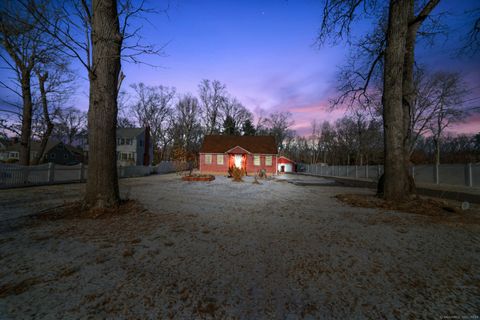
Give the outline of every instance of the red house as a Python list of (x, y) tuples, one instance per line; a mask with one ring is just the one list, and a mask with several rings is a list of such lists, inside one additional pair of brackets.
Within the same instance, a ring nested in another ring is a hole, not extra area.
[(228, 168), (232, 166), (244, 169), (247, 175), (253, 175), (264, 168), (268, 174), (277, 174), (278, 154), (274, 136), (239, 136), (217, 135), (207, 135), (204, 139), (200, 152), (199, 168), (201, 173), (206, 174), (226, 175), (228, 172)]

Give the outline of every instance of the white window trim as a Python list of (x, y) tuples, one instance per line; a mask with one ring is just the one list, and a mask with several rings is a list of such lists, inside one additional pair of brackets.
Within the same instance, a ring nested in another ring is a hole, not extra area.
[(212, 154), (205, 154), (205, 164), (209, 165), (212, 164)]
[[(253, 158), (253, 162), (254, 166), (261, 166), (261, 155), (254, 155)], [(255, 160), (256, 160), (257, 156), (258, 158), (258, 165)]]
[[(265, 157), (265, 166), (272, 166), (273, 164), (273, 157), (269, 155), (268, 155), (266, 156)], [(268, 164), (268, 159), (270, 160)]]
[[(224, 160), (224, 155), (222, 154), (218, 154), (217, 153), (216, 158), (217, 165), (224, 165), (225, 161)], [(220, 159), (221, 159), (221, 162), (217, 161)]]

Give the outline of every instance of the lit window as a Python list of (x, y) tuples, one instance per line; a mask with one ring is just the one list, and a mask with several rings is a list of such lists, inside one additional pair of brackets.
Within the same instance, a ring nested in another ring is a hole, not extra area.
[(254, 155), (254, 165), (256, 166), (260, 166), (261, 164), (260, 155)]
[(266, 156), (265, 159), (265, 165), (267, 166), (271, 166), (272, 164), (272, 156)]
[(219, 165), (223, 165), (224, 163), (224, 156), (222, 155), (217, 155), (217, 164)]
[(205, 157), (205, 164), (211, 164), (212, 162), (212, 155), (210, 154), (206, 154)]

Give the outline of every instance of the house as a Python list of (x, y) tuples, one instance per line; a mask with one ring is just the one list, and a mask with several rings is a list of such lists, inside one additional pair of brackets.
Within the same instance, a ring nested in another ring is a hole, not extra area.
[(7, 145), (4, 141), (0, 141), (0, 161), (6, 161), (8, 157), (8, 153), (6, 152), (7, 146), (5, 145)]
[[(82, 150), (76, 148), (72, 146), (64, 144), (63, 142), (49, 139), (45, 148), (44, 155), (40, 162), (41, 163), (46, 163), (50, 162), (62, 165), (74, 165), (83, 161)], [(19, 160), (20, 152), (20, 143), (16, 142), (6, 148), (5, 152), (4, 161), (15, 162)], [(37, 141), (31, 141), (30, 146), (30, 162), (37, 156), (40, 151), (41, 143)]]
[(149, 128), (118, 128), (116, 132), (117, 140), (117, 166), (139, 165), (143, 165), (147, 166), (152, 164), (153, 156), (153, 145), (151, 140)]
[(253, 175), (263, 169), (269, 174), (273, 174), (277, 173), (277, 160), (278, 152), (274, 136), (241, 136), (219, 135), (206, 135), (200, 150), (199, 168), (201, 173), (223, 175), (227, 174), (229, 167), (237, 167), (245, 170), (247, 175)]
[(278, 159), (278, 165), (277, 169), (279, 173), (289, 173), (296, 172), (296, 165), (294, 161), (284, 156), (280, 156)]
[[(117, 128), (116, 133), (116, 152), (117, 166), (122, 166), (143, 165), (147, 166), (152, 164), (153, 156), (153, 145), (151, 140), (149, 127), (145, 128)], [(83, 138), (83, 143), (84, 157), (88, 159), (89, 148), (86, 134)]]

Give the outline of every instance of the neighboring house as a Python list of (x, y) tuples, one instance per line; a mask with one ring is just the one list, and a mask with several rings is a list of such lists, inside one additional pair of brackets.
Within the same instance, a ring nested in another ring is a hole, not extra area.
[(204, 138), (200, 153), (199, 169), (201, 173), (205, 173), (221, 175), (227, 174), (229, 167), (237, 167), (245, 170), (247, 175), (253, 175), (263, 169), (268, 173), (273, 174), (277, 173), (277, 161), (278, 153), (274, 136), (240, 136), (218, 135), (208, 135)]
[(294, 161), (284, 156), (280, 156), (278, 159), (278, 166), (277, 168), (278, 172), (283, 173), (289, 173), (296, 172), (296, 166)]
[(149, 127), (145, 128), (118, 128), (116, 132), (117, 138), (117, 165), (123, 166), (132, 165), (144, 165), (146, 166), (151, 165), (153, 158), (153, 145), (151, 141), (150, 132)]
[(6, 151), (6, 143), (5, 143), (2, 141), (0, 141), (0, 161), (6, 161), (8, 157), (8, 153)]
[[(149, 127), (145, 128), (117, 128), (116, 135), (117, 140), (116, 142), (117, 166), (143, 165), (147, 166), (152, 164), (153, 156), (153, 145), (151, 140)], [(88, 159), (88, 143), (85, 141), (84, 154)]]
[[(56, 164), (67, 165), (74, 165), (82, 162), (83, 158), (82, 154), (82, 150), (76, 148), (65, 144), (61, 142), (50, 139), (47, 143), (44, 154), (44, 156), (39, 163), (46, 163), (51, 162)], [(21, 143), (17, 142), (6, 148), (5, 152), (7, 155), (5, 161), (18, 161), (20, 154), (20, 144)], [(30, 152), (30, 162), (37, 156), (40, 151), (40, 142), (35, 141), (31, 141)]]

